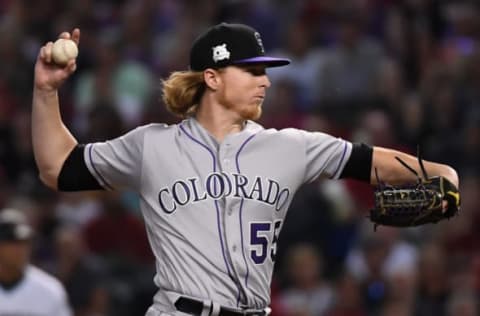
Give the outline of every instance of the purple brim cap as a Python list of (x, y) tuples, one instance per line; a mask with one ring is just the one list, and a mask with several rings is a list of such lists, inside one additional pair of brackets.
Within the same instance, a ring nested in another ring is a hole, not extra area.
[(259, 56), (257, 57), (243, 59), (233, 62), (233, 64), (258, 64), (256, 63), (266, 64), (268, 68), (269, 67), (278, 67), (287, 65), (291, 63), (290, 59), (264, 56)]

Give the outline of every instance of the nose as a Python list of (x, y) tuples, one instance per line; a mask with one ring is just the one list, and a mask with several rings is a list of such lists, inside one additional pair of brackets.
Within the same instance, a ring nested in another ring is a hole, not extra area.
[(265, 74), (261, 76), (261, 87), (268, 88), (271, 86), (271, 83), (267, 75), (268, 74)]

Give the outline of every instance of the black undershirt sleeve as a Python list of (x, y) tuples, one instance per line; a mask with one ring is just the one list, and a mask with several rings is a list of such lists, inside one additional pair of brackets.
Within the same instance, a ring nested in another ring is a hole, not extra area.
[(58, 178), (57, 186), (60, 191), (72, 191), (95, 190), (102, 190), (104, 189), (92, 175), (85, 164), (84, 155), (85, 145), (77, 145), (70, 153), (63, 165)]
[(350, 157), (345, 166), (339, 178), (351, 178), (370, 183), (370, 179), (372, 163), (373, 151), (373, 147), (362, 143), (353, 143), (352, 151)]

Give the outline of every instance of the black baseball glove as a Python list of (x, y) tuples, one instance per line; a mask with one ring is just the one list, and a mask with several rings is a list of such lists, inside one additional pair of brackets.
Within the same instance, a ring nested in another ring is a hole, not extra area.
[[(400, 227), (408, 227), (421, 225), (429, 223), (435, 223), (441, 220), (446, 219), (458, 214), (460, 207), (460, 195), (458, 190), (450, 181), (443, 177), (428, 177), (419, 153), (418, 158), (423, 175), (423, 179), (419, 176), (417, 172), (398, 157), (395, 158), (403, 165), (417, 176), (417, 182), (413, 184), (398, 186), (386, 184), (381, 182), (376, 171), (377, 181), (378, 185), (375, 191), (375, 203), (374, 207), (370, 212), (370, 220), (375, 224), (374, 228), (381, 225)], [(445, 201), (448, 203), (445, 209)]]

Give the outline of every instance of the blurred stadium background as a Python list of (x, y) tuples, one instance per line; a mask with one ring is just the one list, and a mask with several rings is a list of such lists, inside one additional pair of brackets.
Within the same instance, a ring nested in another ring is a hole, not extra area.
[(136, 196), (131, 193), (53, 193), (39, 184), (30, 141), (30, 115), (33, 67), (38, 50), (44, 42), (55, 39), (61, 31), (79, 27), (82, 31), (77, 72), (60, 90), (63, 119), (81, 142), (101, 141), (118, 136), (139, 124), (178, 121), (165, 111), (159, 96), (160, 80), (172, 71), (187, 69), (190, 43), (204, 27), (224, 21), (250, 24), (259, 30), (268, 53), (291, 57), (292, 66), (268, 71), (273, 86), (269, 91), (261, 121), (268, 128), (294, 127), (326, 132), (340, 137), (415, 153), (418, 143), (427, 159), (450, 164), (460, 172), (463, 202), (460, 216), (436, 225), (402, 230), (380, 227), (377, 232), (365, 217), (372, 202), (372, 188), (354, 181), (319, 181), (301, 189), (291, 208), (281, 236), (272, 292), (273, 316), (327, 316), (479, 315), (480, 263), (479, 165), (480, 141), (480, 25), (478, 1), (397, 0), (262, 0), (258, 1), (92, 0), (0, 0), (0, 207), (12, 206), (27, 212), (37, 233), (32, 262), (55, 275), (65, 284), (76, 316), (111, 315), (143, 315), (155, 290), (152, 282), (154, 264), (138, 209)]

